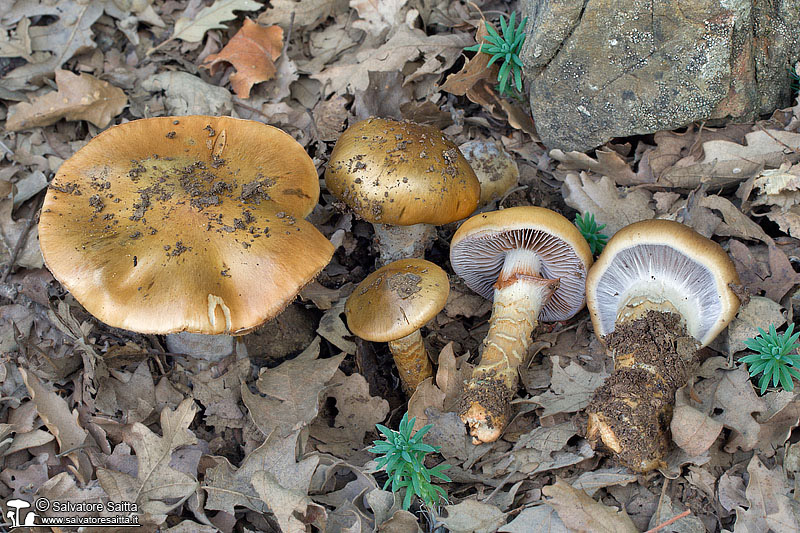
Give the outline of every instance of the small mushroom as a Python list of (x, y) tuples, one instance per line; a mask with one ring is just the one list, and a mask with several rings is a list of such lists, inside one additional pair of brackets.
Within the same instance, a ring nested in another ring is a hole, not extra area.
[(587, 437), (593, 445), (603, 444), (619, 461), (637, 472), (645, 472), (661, 466), (670, 441), (669, 428), (676, 391), (687, 382), (698, 349), (710, 343), (735, 316), (741, 302), (729, 285), (740, 283), (734, 265), (720, 246), (681, 223), (667, 220), (647, 220), (627, 226), (613, 236), (590, 271), (587, 280), (587, 302), (595, 332), (606, 345), (615, 360), (615, 369), (611, 376), (596, 392), (586, 411), (588, 416)]
[(459, 145), (460, 150), (474, 171), (480, 184), (481, 192), (479, 206), (485, 208), (503, 198), (506, 193), (517, 186), (519, 178), (519, 169), (513, 157), (493, 141), (488, 140), (474, 139)]
[(112, 326), (143, 333), (243, 334), (280, 313), (304, 286), (328, 264), (334, 250), (330, 242), (305, 219), (318, 201), (319, 185), (315, 166), (300, 144), (283, 131), (261, 123), (224, 117), (189, 116), (152, 118), (129, 122), (102, 132), (62, 164), (47, 193), (39, 222), (39, 237), (44, 260), (55, 277), (92, 315)]
[(363, 339), (374, 342), (388, 342), (405, 390), (411, 394), (424, 379), (432, 376), (432, 366), (419, 331), (421, 327), (437, 315), (445, 305), (449, 292), (449, 281), (446, 273), (436, 265), (421, 259), (402, 259), (389, 264), (372, 273), (363, 280), (347, 300), (345, 307), (348, 325), (351, 331)]
[(379, 252), (378, 265), (384, 265), (398, 259), (423, 257), (426, 249), (435, 236), (434, 226), (450, 223), (469, 216), (477, 206), (480, 195), (480, 186), (474, 172), (455, 144), (436, 128), (411, 122), (372, 118), (352, 124), (339, 138), (332, 152), (325, 174), (326, 187), (335, 196), (347, 204), (357, 215), (373, 224)]
[(480, 364), (474, 368), (471, 380), (466, 384), (460, 411), (461, 419), (468, 424), (475, 443), (490, 442), (498, 439), (507, 423), (510, 402), (518, 383), (518, 368), (525, 358), (532, 333), (539, 320), (548, 321), (566, 320), (576, 314), (584, 305), (584, 285), (587, 271), (592, 262), (592, 255), (587, 243), (576, 227), (561, 215), (543, 208), (524, 206), (476, 215), (464, 222), (452, 239), (450, 256), (453, 269), (473, 291), (493, 301), (489, 331), (484, 341)]

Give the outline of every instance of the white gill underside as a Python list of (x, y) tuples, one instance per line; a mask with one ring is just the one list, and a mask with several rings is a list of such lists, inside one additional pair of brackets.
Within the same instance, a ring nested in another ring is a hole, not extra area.
[(602, 331), (596, 332), (602, 336), (612, 332), (617, 321), (628, 316), (632, 308), (646, 301), (655, 304), (667, 302), (681, 314), (689, 334), (702, 342), (705, 336), (720, 318), (722, 306), (713, 275), (708, 269), (669, 246), (649, 244), (631, 247), (618, 253), (613, 262), (606, 270), (596, 285), (595, 292), (596, 305)]
[(546, 303), (540, 312), (539, 319), (543, 321), (567, 320), (580, 310), (584, 301), (586, 267), (567, 243), (545, 232), (527, 229), (520, 229), (501, 232), (494, 232), (474, 238), (464, 239), (451, 249), (451, 264), (456, 274), (460, 276), (472, 290), (488, 299), (493, 299), (494, 287), (499, 275), (509, 262), (506, 257), (518, 250), (523, 250), (537, 256), (539, 277), (550, 279), (559, 280), (559, 289)]

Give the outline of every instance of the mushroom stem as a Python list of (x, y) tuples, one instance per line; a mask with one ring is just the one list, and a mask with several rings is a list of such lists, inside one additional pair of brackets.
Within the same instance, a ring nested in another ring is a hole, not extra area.
[(223, 359), (232, 353), (234, 349), (234, 337), (226, 334), (214, 335), (184, 332), (166, 335), (166, 343), (167, 349), (172, 353), (183, 354), (203, 359), (210, 362), (217, 362)]
[(516, 250), (508, 253), (495, 287), (492, 312), (488, 334), (484, 340), (480, 364), (474, 368), (471, 380), (467, 382), (461, 402), (461, 420), (468, 424), (475, 444), (497, 440), (508, 422), (510, 403), (518, 382), (518, 367), (524, 362), (533, 331), (537, 324), (539, 312), (558, 286), (558, 281), (538, 277), (539, 261), (535, 254), (526, 250)]
[(399, 339), (393, 340), (388, 343), (401, 379), (404, 390), (410, 395), (414, 392), (420, 383), (433, 375), (432, 365), (427, 353), (420, 331), (416, 330), (412, 333)]
[(618, 322), (614, 331), (606, 339), (615, 360), (615, 371), (596, 392), (586, 409), (588, 417), (586, 437), (594, 448), (601, 442), (620, 462), (637, 472), (646, 472), (663, 466), (670, 439), (670, 425), (676, 391), (688, 381), (688, 369), (696, 355), (699, 345), (687, 335), (678, 313), (651, 311), (640, 318)]
[(435, 226), (428, 224), (418, 224), (407, 226), (401, 226), (382, 224), (373, 224), (375, 233), (375, 239), (379, 253), (377, 266), (380, 267), (401, 259), (410, 258), (423, 258), (428, 247), (433, 241), (436, 235)]

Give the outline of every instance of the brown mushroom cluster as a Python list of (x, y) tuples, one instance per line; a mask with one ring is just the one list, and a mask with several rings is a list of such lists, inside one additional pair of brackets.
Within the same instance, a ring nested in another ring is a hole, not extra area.
[[(615, 372), (596, 392), (586, 411), (586, 437), (635, 471), (645, 472), (661, 465), (670, 441), (669, 424), (675, 393), (689, 378), (698, 349), (710, 343), (732, 319), (740, 303), (730, 286), (739, 282), (729, 257), (718, 245), (677, 222), (653, 220), (631, 225), (616, 233), (594, 265), (590, 247), (578, 229), (563, 216), (542, 207), (524, 206), (473, 214), (515, 186), (519, 173), (511, 157), (494, 145), (462, 144), (467, 156), (439, 130), (419, 124), (376, 118), (354, 123), (338, 139), (324, 175), (328, 190), (361, 218), (374, 224), (379, 267), (361, 281), (344, 305), (349, 331), (367, 341), (388, 343), (404, 390), (410, 395), (434, 372), (421, 331), (444, 307), (449, 294), (449, 275), (439, 266), (423, 258), (437, 226), (466, 219), (452, 237), (449, 260), (453, 271), (475, 292), (492, 301), (492, 311), (479, 362), (464, 385), (459, 411), (476, 444), (498, 440), (510, 421), (511, 404), (537, 323), (571, 319), (587, 304), (595, 332), (614, 358)], [(264, 124), (225, 117), (190, 116), (144, 119), (113, 127), (97, 136), (62, 165), (48, 191), (38, 227), (44, 260), (54, 275), (90, 313), (111, 326), (153, 334), (237, 335), (246, 333), (280, 313), (329, 262), (335, 248), (306, 218), (317, 203), (320, 192), (316, 168), (301, 146), (286, 133)]]

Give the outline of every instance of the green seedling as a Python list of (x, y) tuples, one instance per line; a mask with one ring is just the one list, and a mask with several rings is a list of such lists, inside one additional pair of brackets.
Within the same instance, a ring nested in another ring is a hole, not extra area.
[(493, 56), (488, 63), (487, 67), (498, 61), (502, 60), (498, 75), (499, 89), (500, 94), (505, 94), (510, 77), (518, 93), (522, 91), (522, 62), (519, 57), (519, 53), (526, 37), (525, 28), (527, 21), (527, 17), (516, 27), (516, 13), (512, 13), (509, 21), (501, 15), (500, 22), (502, 36), (498, 33), (492, 25), (486, 22), (486, 28), (489, 34), (483, 38), (488, 42), (481, 43), (465, 48), (465, 51), (479, 51)]
[(380, 424), (376, 424), (377, 429), (387, 438), (382, 441), (374, 441), (374, 446), (367, 451), (377, 454), (385, 454), (377, 459), (378, 469), (384, 469), (389, 477), (383, 488), (385, 490), (391, 483), (392, 491), (396, 493), (402, 488), (406, 488), (403, 503), (403, 509), (408, 510), (413, 495), (419, 497), (427, 507), (432, 508), (443, 498), (446, 502), (447, 496), (443, 487), (432, 484), (431, 479), (435, 477), (447, 482), (452, 480), (441, 472), (451, 466), (444, 463), (429, 469), (424, 464), (424, 457), (431, 452), (438, 452), (441, 447), (428, 445), (422, 442), (422, 437), (433, 427), (430, 423), (413, 434), (414, 418), (408, 421), (408, 412), (401, 419), (398, 431), (392, 430)]
[(608, 240), (608, 236), (599, 232), (607, 226), (604, 224), (598, 226), (592, 213), (587, 212), (582, 216), (576, 214), (574, 222), (581, 233), (589, 244), (593, 255), (599, 254), (604, 248)]
[(771, 378), (773, 388), (780, 383), (783, 389), (787, 391), (792, 391), (794, 387), (793, 378), (800, 379), (800, 355), (791, 353), (799, 347), (800, 332), (793, 334), (794, 324), (790, 324), (786, 331), (782, 334), (777, 334), (774, 324), (771, 324), (769, 334), (760, 327), (758, 337), (744, 341), (745, 345), (756, 353), (741, 357), (739, 361), (747, 364), (751, 378), (761, 374), (758, 384), (763, 396), (769, 384)]

